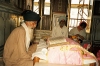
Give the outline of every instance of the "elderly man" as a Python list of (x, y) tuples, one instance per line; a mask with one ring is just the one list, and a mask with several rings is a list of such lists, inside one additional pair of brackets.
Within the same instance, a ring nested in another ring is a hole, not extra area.
[(52, 30), (52, 35), (53, 39), (55, 37), (68, 37), (68, 31), (66, 25), (65, 27), (66, 17), (64, 16), (60, 16), (58, 20), (59, 24), (60, 25), (55, 26)]
[(5, 66), (33, 66), (33, 62), (31, 58), (31, 54), (35, 51), (36, 47), (36, 45), (33, 46), (33, 44), (31, 48), (33, 48), (31, 52), (29, 49), (31, 47), (29, 47), (31, 39), (32, 39), (33, 35), (33, 31), (37, 24), (38, 20), (40, 20), (40, 16), (34, 12), (30, 10), (27, 10), (22, 13), (24, 14), (22, 14), (25, 21), (20, 27), (15, 28), (9, 36), (5, 44), (4, 48), (3, 61), (4, 59)]

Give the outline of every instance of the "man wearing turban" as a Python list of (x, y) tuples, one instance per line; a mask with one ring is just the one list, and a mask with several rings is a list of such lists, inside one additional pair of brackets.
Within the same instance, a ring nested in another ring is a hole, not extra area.
[(68, 37), (68, 31), (66, 25), (65, 27), (66, 17), (64, 16), (60, 16), (58, 20), (59, 24), (60, 25), (55, 26), (52, 30), (52, 35), (53, 39), (55, 37)]
[[(38, 20), (40, 20), (40, 16), (36, 13), (30, 10), (25, 10), (22, 14), (22, 15), (24, 19), (24, 24), (23, 22), (21, 26), (14, 29), (11, 33), (6, 41), (4, 48), (3, 61), (4, 59), (5, 66), (33, 66), (33, 62), (31, 58), (33, 51), (34, 53), (36, 49), (36, 45), (34, 44), (30, 46), (32, 47), (29, 46), (33, 36), (33, 31), (37, 24)], [(32, 48), (32, 50), (29, 49)]]

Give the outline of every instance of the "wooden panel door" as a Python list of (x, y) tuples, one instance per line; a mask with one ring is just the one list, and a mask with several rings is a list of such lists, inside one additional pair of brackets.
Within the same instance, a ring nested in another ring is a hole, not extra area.
[(92, 43), (91, 52), (92, 52), (96, 55), (98, 51), (99, 49), (100, 51), (100, 16), (93, 16), (92, 20), (91, 31), (91, 39)]
[(93, 16), (92, 24), (91, 31), (91, 37), (93, 38), (90, 38), (94, 41), (100, 41), (100, 16)]
[(0, 45), (1, 47), (4, 43), (4, 38), (5, 40), (4, 36), (5, 30), (4, 32), (5, 26), (4, 28), (5, 24), (4, 26), (4, 21), (3, 17), (0, 17)]

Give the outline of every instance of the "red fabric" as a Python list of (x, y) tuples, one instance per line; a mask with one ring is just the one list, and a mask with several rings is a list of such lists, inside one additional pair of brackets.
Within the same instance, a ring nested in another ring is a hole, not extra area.
[(85, 44), (82, 46), (86, 49), (88, 45), (89, 44)]
[(97, 58), (100, 58), (100, 49), (97, 53)]

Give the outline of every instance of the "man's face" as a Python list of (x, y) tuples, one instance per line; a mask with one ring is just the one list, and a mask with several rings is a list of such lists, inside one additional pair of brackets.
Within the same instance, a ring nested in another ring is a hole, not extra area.
[(36, 27), (37, 23), (37, 21), (27, 21), (26, 24), (28, 27), (32, 29)]
[(61, 20), (59, 23), (60, 27), (63, 27), (65, 24), (65, 20)]

